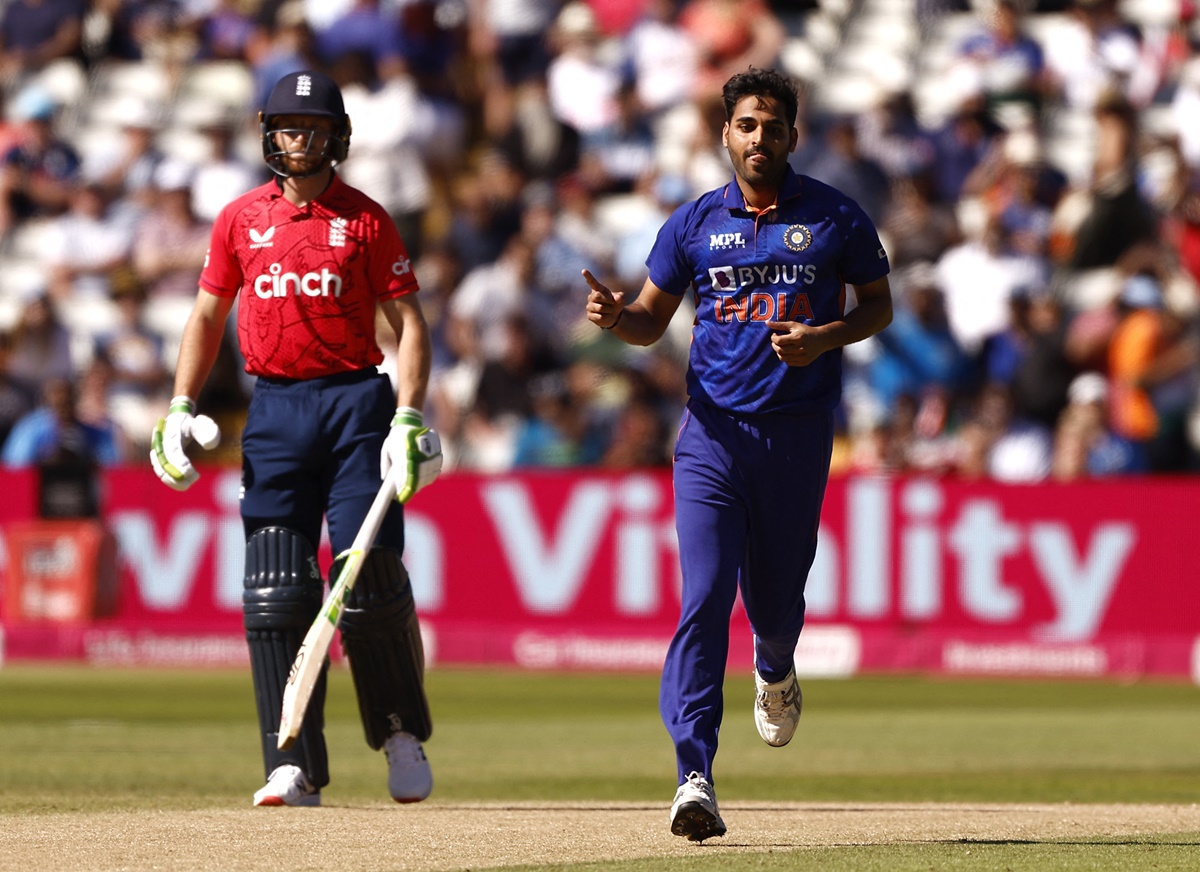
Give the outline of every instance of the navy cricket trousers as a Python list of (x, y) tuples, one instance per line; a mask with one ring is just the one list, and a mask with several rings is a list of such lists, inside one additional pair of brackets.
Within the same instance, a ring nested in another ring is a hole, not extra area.
[(791, 669), (804, 618), (804, 587), (815, 555), (821, 506), (828, 477), (834, 430), (832, 411), (805, 415), (735, 415), (693, 400), (685, 411), (675, 447), (673, 471), (676, 523), (682, 572), (682, 599), (679, 625), (667, 652), (660, 690), (660, 714), (676, 748), (680, 784), (695, 770), (710, 779), (723, 712), (723, 682), (728, 658), (730, 618), (739, 587), (756, 643), (756, 666), (765, 680), (782, 680)]
[[(395, 411), (395, 396), (389, 378), (372, 368), (339, 375), (301, 380), (259, 377), (254, 388), (243, 433), (243, 489), (241, 512), (247, 537), (266, 526), (280, 526), (307, 535), (315, 551), (319, 543), (323, 515), (327, 523), (333, 554), (349, 548), (381, 484), (380, 453)], [(402, 505), (392, 503), (375, 543), (403, 554), (404, 536)]]

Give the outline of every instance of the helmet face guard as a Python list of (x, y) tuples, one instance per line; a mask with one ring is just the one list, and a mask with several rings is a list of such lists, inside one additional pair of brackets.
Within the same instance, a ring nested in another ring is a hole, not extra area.
[[(342, 162), (347, 158), (351, 132), (349, 117), (343, 116), (342, 127), (332, 132), (328, 132), (311, 127), (280, 127), (273, 124), (273, 119), (260, 114), (260, 136), (264, 160), (276, 175), (286, 178), (308, 178)], [(301, 152), (289, 152), (279, 143), (277, 136), (282, 132), (293, 138), (305, 137), (305, 149)], [(301, 171), (290, 169), (289, 162), (298, 156), (315, 157), (319, 159), (311, 162), (308, 169)]]
[[(261, 142), (265, 161), (278, 176), (289, 178), (305, 178), (319, 174), (346, 159), (350, 142), (351, 126), (338, 85), (326, 75), (317, 71), (305, 70), (284, 75), (274, 86), (259, 117)], [(305, 127), (280, 128), (275, 121), (280, 117), (301, 118), (309, 116), (321, 117), (333, 120), (333, 132)], [(278, 141), (280, 132), (288, 133), (292, 138), (304, 135), (305, 151), (289, 153)], [(289, 165), (300, 155), (316, 157), (316, 161), (304, 162), (307, 168), (301, 171), (289, 169)]]

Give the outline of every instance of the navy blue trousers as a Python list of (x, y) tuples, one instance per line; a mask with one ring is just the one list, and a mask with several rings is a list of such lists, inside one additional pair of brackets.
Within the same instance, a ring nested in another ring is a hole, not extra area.
[(828, 478), (834, 431), (832, 411), (806, 415), (734, 415), (692, 400), (685, 411), (675, 447), (673, 471), (676, 523), (682, 572), (682, 601), (679, 625), (667, 652), (660, 689), (660, 714), (676, 748), (680, 784), (695, 770), (710, 780), (723, 713), (723, 684), (728, 657), (730, 618), (739, 588), (755, 639), (755, 666), (766, 680), (781, 680), (789, 673), (804, 620), (804, 588), (815, 555), (821, 506)]
[[(372, 369), (303, 381), (260, 377), (255, 384), (243, 433), (243, 466), (241, 512), (247, 537), (265, 526), (282, 526), (306, 535), (316, 551), (324, 515), (334, 555), (350, 547), (380, 486), (380, 452), (397, 405), (389, 378)], [(402, 505), (393, 502), (375, 543), (403, 554), (404, 534)]]

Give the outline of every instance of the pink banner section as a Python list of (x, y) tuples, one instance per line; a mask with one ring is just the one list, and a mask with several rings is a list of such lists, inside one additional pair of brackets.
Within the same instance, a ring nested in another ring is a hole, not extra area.
[[(1192, 547), (1200, 505), (1200, 479), (1141, 479), (1023, 487), (925, 478), (838, 478), (828, 488), (818, 552), (807, 590), (808, 622), (796, 654), (798, 670), (807, 675), (842, 676), (861, 672), (916, 671), (945, 674), (1110, 677), (1165, 676), (1200, 680), (1200, 593)], [(657, 671), (678, 614), (679, 567), (668, 472), (608, 474), (581, 471), (497, 476), (447, 475), (408, 506), (406, 555), (431, 664), (494, 664), (533, 669)], [(30, 535), (37, 489), (31, 473), (0, 473), (0, 567), (0, 656), (8, 660), (69, 659), (107, 665), (213, 665), (247, 662), (239, 614), (244, 543), (238, 507), (238, 471), (211, 467), (187, 493), (168, 492), (145, 470), (113, 470), (103, 476), (103, 525), (116, 543), (115, 592), (79, 570), (86, 551), (65, 532)], [(730, 669), (750, 669), (750, 630), (740, 609), (734, 613)], [(79, 619), (71, 596), (92, 597), (89, 617)], [(318, 553), (325, 572), (332, 558), (324, 542)]]

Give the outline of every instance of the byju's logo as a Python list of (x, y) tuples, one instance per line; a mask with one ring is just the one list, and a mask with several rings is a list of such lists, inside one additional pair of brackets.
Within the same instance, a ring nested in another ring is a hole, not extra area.
[(746, 244), (741, 232), (730, 233), (710, 234), (710, 250), (726, 250), (734, 248), (744, 248)]
[(709, 274), (713, 289), (716, 291), (730, 291), (737, 288), (737, 283), (733, 266), (721, 266), (709, 269)]
[(265, 232), (260, 232), (254, 228), (249, 228), (249, 235), (251, 240), (250, 249), (259, 249), (273, 246), (273, 238), (275, 231), (275, 227), (271, 226)]

